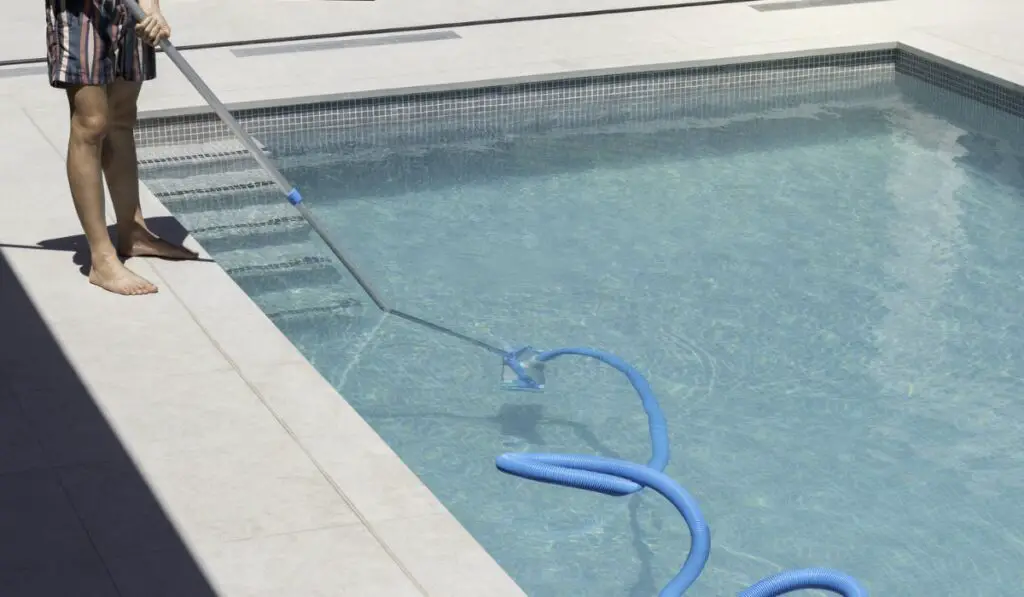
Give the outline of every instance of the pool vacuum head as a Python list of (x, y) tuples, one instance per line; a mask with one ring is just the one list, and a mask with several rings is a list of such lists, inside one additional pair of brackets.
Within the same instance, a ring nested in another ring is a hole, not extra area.
[(540, 353), (531, 347), (526, 347), (507, 353), (503, 359), (501, 388), (514, 391), (542, 391), (545, 385), (544, 363), (537, 359)]

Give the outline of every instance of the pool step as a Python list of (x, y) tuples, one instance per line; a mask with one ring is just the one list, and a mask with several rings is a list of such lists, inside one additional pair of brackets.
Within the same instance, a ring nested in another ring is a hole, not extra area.
[(180, 217), (237, 208), (243, 206), (257, 206), (288, 205), (285, 198), (276, 186), (272, 185), (228, 188), (218, 192), (212, 192), (200, 194), (190, 194), (186, 193), (171, 195), (165, 195), (153, 190), (156, 197), (175, 215)]
[[(248, 217), (231, 222), (217, 223), (197, 217), (192, 218), (197, 224), (190, 227), (193, 233), (204, 238), (218, 238), (243, 236), (257, 234), (262, 235), (280, 231), (305, 230), (309, 227), (301, 215), (289, 210), (292, 213), (276, 214), (268, 214), (261, 217)], [(230, 210), (233, 211), (258, 211), (254, 209), (247, 210)], [(224, 216), (223, 212), (219, 216)]]
[[(310, 242), (257, 246), (249, 245), (225, 251), (211, 251), (215, 259), (228, 274), (246, 289), (273, 291), (299, 287), (340, 287), (355, 288), (354, 283), (337, 259)], [(204, 247), (208, 247), (210, 243), (204, 243)]]
[(258, 248), (270, 244), (285, 244), (302, 242), (309, 238), (310, 228), (298, 212), (283, 200), (272, 205), (256, 204), (223, 207), (207, 211), (191, 211), (178, 214), (178, 218), (187, 229), (211, 252), (244, 248)]
[(306, 318), (334, 317), (339, 322), (360, 316), (366, 308), (363, 294), (341, 265), (315, 240), (307, 223), (285, 200), (269, 175), (255, 164), (240, 143), (226, 141), (209, 144), (151, 148), (140, 154), (140, 162), (144, 163), (146, 184), (212, 255), (221, 266), (273, 320), (303, 325)]
[(250, 294), (253, 299), (270, 318), (276, 320), (293, 320), (330, 314), (351, 317), (359, 317), (367, 311), (367, 305), (361, 296), (350, 293), (340, 285), (332, 287), (298, 287), (270, 292), (258, 292)]
[(299, 287), (313, 287), (338, 286), (346, 283), (348, 276), (334, 259), (320, 256), (310, 256), (302, 258), (252, 265), (245, 265), (224, 269), (241, 285), (269, 289), (283, 289)]
[(223, 251), (214, 256), (216, 260), (227, 272), (241, 275), (250, 274), (257, 275), (279, 271), (289, 264), (306, 263), (327, 263), (333, 265), (334, 261), (331, 256), (320, 251), (310, 242), (298, 242), (273, 245), (267, 245), (258, 249), (240, 249)]
[[(144, 146), (137, 149), (137, 159), (141, 168), (169, 165), (198, 165), (220, 163), (227, 158), (248, 157), (252, 160), (250, 153), (241, 142), (233, 137), (220, 140), (209, 141), (198, 143), (190, 143), (167, 145)], [(269, 156), (270, 152), (258, 139), (254, 139), (258, 147), (262, 150), (264, 154)]]
[(362, 293), (340, 263), (334, 257), (320, 253), (312, 242), (242, 248), (212, 253), (221, 266), (272, 319), (279, 320), (283, 318), (293, 321), (331, 314), (346, 317), (359, 316), (364, 305)]
[[(215, 212), (247, 206), (281, 204), (286, 205), (283, 195), (271, 176), (255, 160), (241, 142), (233, 138), (206, 142), (142, 147), (138, 149), (141, 177), (149, 189), (176, 215), (206, 212)], [(272, 153), (257, 139), (257, 144), (268, 157)]]
[(280, 190), (263, 169), (249, 169), (206, 174), (198, 174), (183, 178), (169, 177), (156, 178), (144, 177), (144, 182), (153, 193), (171, 212), (180, 217), (196, 214), (212, 213), (255, 206), (280, 206), (291, 209)]
[(172, 201), (179, 201), (186, 200), (190, 197), (209, 195), (246, 189), (258, 189), (274, 186), (274, 181), (266, 171), (260, 168), (248, 168), (236, 170), (226, 169), (220, 171), (208, 173), (197, 173), (187, 177), (150, 177), (145, 180), (146, 184), (158, 197)]

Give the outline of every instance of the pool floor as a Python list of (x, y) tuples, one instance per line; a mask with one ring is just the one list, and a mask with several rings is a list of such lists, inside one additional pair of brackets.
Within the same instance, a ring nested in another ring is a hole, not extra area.
[[(769, 110), (382, 148), (378, 152), (292, 155), (281, 163), (333, 236), (395, 307), (503, 346), (592, 346), (620, 355), (648, 376), (668, 418), (673, 455), (667, 472), (698, 498), (712, 530), (712, 556), (690, 596), (727, 596), (784, 567), (828, 566), (848, 571), (878, 596), (997, 595), (1024, 582), (1024, 517), (1018, 515), (1024, 489), (1024, 452), (1018, 450), (1024, 417), (1024, 334), (1020, 314), (1024, 245), (1024, 159), (1017, 144), (932, 115), (892, 90), (869, 101), (796, 102)], [(655, 493), (616, 498), (522, 481), (497, 472), (493, 458), (508, 450), (597, 454), (644, 462), (649, 456), (646, 416), (624, 378), (596, 363), (561, 359), (549, 368), (547, 391), (531, 395), (498, 390), (500, 362), (488, 352), (394, 318), (383, 318), (343, 271), (288, 251), (296, 244), (327, 254), (301, 222), (278, 221), (274, 231), (227, 235), (200, 209), (182, 209), (178, 216), (519, 584), (532, 596), (640, 597), (654, 595), (683, 563), (690, 543), (683, 519)], [(252, 264), (272, 253), (296, 265), (282, 270)]]

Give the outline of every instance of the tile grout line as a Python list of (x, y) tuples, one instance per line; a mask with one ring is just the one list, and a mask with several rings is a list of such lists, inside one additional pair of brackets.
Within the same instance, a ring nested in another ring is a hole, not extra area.
[[(16, 104), (35, 129), (55, 152), (60, 159), (62, 163), (66, 163), (67, 159), (66, 151), (63, 151), (56, 145), (53, 142), (21, 101), (17, 101)], [(112, 209), (107, 209), (109, 200), (106, 184), (106, 178), (103, 174), (104, 208), (104, 216), (108, 225), (117, 223)]]
[[(342, 500), (395, 564), (423, 597), (431, 597), (426, 589), (381, 537), (371, 523), (346, 494), (279, 414), (270, 406), (260, 390), (244, 374), (236, 362), (197, 318), (192, 310), (174, 290), (171, 285), (164, 281), (164, 286), (184, 308), (195, 323), (199, 326), (203, 333), (228, 362), (234, 371), (277, 422), (288, 434), (309, 460)], [(332, 528), (338, 525), (322, 528)], [(345, 399), (339, 395), (339, 399)]]
[(18, 408), (27, 424), (32, 430), (33, 440), (46, 462), (46, 466), (37, 468), (37, 470), (45, 470), (56, 482), (69, 507), (74, 514), (80, 528), (85, 535), (94, 554), (101, 564), (106, 575), (118, 596), (123, 595), (107, 561), (99, 549), (92, 535), (87, 526), (84, 518), (75, 503), (59, 472), (63, 468), (68, 465), (55, 465), (50, 462), (43, 444), (36, 424), (28, 417), (23, 404), (23, 398), (20, 392), (14, 390), (15, 398)]
[(35, 129), (43, 138), (46, 142), (55, 152), (62, 161), (66, 160), (66, 155), (57, 147), (34, 119), (22, 103), (20, 100), (17, 104), (22, 113), (23, 113)]
[(106, 559), (100, 551), (91, 533), (85, 523), (84, 517), (81, 514), (72, 499), (71, 495), (57, 470), (60, 467), (54, 467), (53, 473), (56, 477), (57, 482), (71, 509), (74, 513), (91, 546), (118, 595), (122, 597), (123, 593), (112, 572)]

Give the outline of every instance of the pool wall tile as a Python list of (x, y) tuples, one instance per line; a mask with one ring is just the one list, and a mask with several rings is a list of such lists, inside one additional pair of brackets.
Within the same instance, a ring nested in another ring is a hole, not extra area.
[(897, 58), (895, 62), (896, 72), (907, 75), (953, 93), (1019, 117), (1024, 117), (1024, 91), (1007, 83), (1001, 84), (979, 74), (973, 74), (965, 68), (957, 68), (926, 58), (908, 50), (897, 50)]
[[(446, 141), (456, 138), (498, 134), (510, 134), (684, 116), (711, 117), (744, 107), (761, 110), (784, 106), (795, 99), (841, 99), (860, 92), (869, 92), (894, 83), (912, 98), (949, 112), (950, 101), (930, 101), (928, 89), (915, 84), (920, 81), (968, 101), (951, 116), (997, 132), (1021, 127), (1024, 114), (1024, 91), (925, 57), (907, 48), (890, 48), (631, 73), (579, 77), (457, 90), (341, 100), (235, 111), (236, 117), (250, 133), (274, 146), (277, 152), (308, 151), (312, 142), (373, 144)], [(135, 133), (140, 147), (206, 143), (231, 138), (230, 131), (214, 114), (144, 119)], [(974, 123), (979, 119), (992, 121), (992, 114), (983, 114), (970, 100), (1013, 116), (998, 124)]]
[[(281, 150), (282, 137), (292, 133), (301, 137), (292, 140), (302, 145), (301, 134), (323, 136), (325, 128), (331, 130), (335, 139), (362, 142), (398, 137), (402, 140), (447, 138), (450, 134), (523, 133), (554, 127), (577, 127), (610, 122), (662, 118), (683, 113), (704, 117), (727, 113), (744, 103), (758, 110), (782, 104), (794, 97), (820, 93), (839, 98), (853, 91), (892, 83), (896, 51), (890, 49), (622, 74), (580, 77), (449, 91), (366, 98), (236, 111), (235, 115), (248, 132), (261, 139), (269, 134), (277, 137), (274, 149)], [(212, 114), (144, 119), (137, 129), (137, 141), (141, 147), (212, 142), (230, 137), (230, 131)]]

